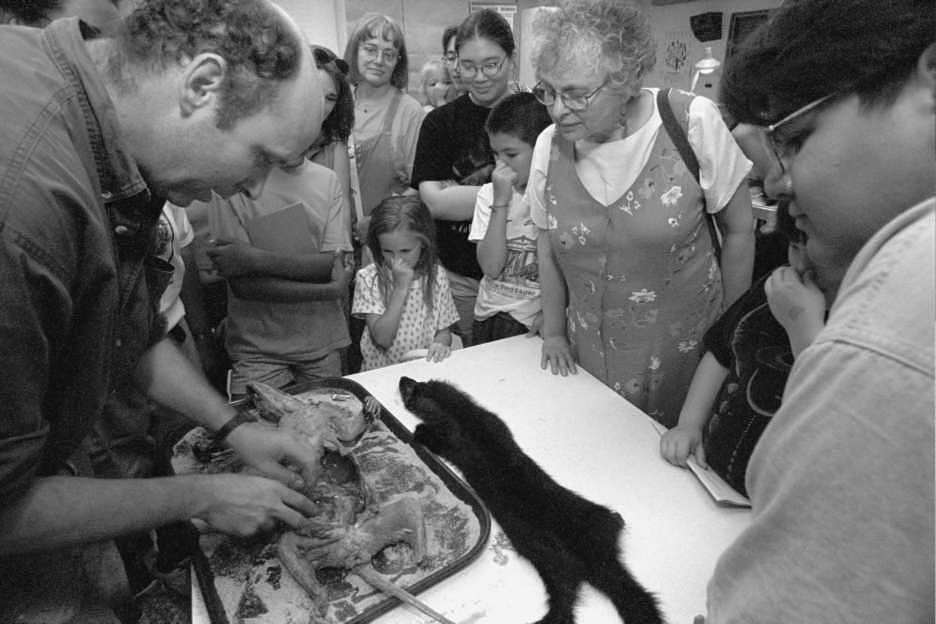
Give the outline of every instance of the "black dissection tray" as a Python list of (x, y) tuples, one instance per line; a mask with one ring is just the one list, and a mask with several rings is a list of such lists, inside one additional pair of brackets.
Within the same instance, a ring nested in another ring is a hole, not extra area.
[[(374, 435), (378, 441), (375, 452), (379, 454), (383, 445), (387, 447), (385, 469), (395, 487), (410, 488), (425, 496), (432, 491), (431, 504), (423, 507), (434, 510), (427, 515), (427, 525), (444, 520), (447, 525), (436, 533), (456, 532), (450, 527), (455, 526), (464, 534), (440, 542), (453, 549), (431, 560), (439, 565), (424, 569), (410, 579), (404, 576), (393, 580), (413, 594), (418, 594), (467, 566), (484, 550), (490, 534), (491, 518), (483, 503), (466, 483), (433, 455), (420, 446), (412, 444), (412, 434), (381, 404), (377, 419), (386, 429), (375, 428)], [(209, 553), (204, 547), (197, 552), (193, 565), (212, 624), (227, 624), (233, 621), (249, 624), (283, 624), (281, 614), (270, 604), (251, 607), (247, 588), (235, 602), (233, 598), (242, 579), (247, 586), (253, 578), (280, 586), (280, 575), (288, 575), (285, 569), (280, 571), (270, 546), (261, 543), (247, 544), (213, 535), (214, 547)], [(373, 591), (363, 592), (358, 590), (329, 603), (328, 617), (341, 624), (366, 624), (401, 604), (398, 599)], [(290, 387), (286, 391), (299, 396), (327, 395), (329, 390), (351, 394), (361, 401), (376, 401), (360, 384), (345, 378), (331, 378), (316, 383)], [(231, 572), (231, 556), (218, 555), (218, 540), (228, 540), (222, 550), (242, 552), (244, 562), (237, 574)], [(191, 439), (187, 450), (184, 438), (173, 454), (190, 453)], [(447, 510), (435, 501), (458, 501)], [(197, 429), (186, 438), (199, 434)], [(357, 444), (364, 444), (370, 434)]]

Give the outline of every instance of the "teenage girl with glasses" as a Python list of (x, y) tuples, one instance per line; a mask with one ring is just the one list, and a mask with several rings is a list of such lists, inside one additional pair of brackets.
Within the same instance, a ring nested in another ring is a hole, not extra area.
[(481, 185), (489, 182), (494, 165), (494, 157), (484, 125), (491, 108), (508, 95), (515, 68), (514, 58), (515, 44), (509, 24), (498, 12), (483, 9), (471, 15), (462, 22), (455, 37), (459, 82), (466, 93), (453, 101), (428, 113), (420, 131), (412, 183), (436, 220), (440, 261), (447, 270), (460, 319), (457, 327), (465, 344), (470, 345), (475, 301), (482, 272), (476, 257), (476, 245), (468, 239), (477, 193)]

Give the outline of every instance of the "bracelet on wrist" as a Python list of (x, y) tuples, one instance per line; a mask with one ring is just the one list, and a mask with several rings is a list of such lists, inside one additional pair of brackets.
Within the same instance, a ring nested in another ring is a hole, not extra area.
[(509, 209), (509, 204), (492, 204), (491, 206), (491, 210), (493, 211), (499, 209)]
[(253, 422), (254, 418), (246, 411), (239, 411), (231, 418), (219, 429), (211, 435), (212, 444), (216, 446), (224, 442), (231, 432), (242, 424), (249, 422)]

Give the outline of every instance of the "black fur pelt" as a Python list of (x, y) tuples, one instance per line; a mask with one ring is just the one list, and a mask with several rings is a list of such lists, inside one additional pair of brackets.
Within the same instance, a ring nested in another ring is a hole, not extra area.
[(575, 620), (573, 611), (582, 581), (588, 582), (609, 597), (623, 621), (629, 624), (658, 624), (663, 621), (654, 596), (641, 586), (620, 561), (618, 538), (625, 524), (620, 515), (577, 494), (558, 484), (517, 445), (509, 429), (499, 417), (478, 405), (468, 396), (450, 384), (440, 381), (417, 382), (402, 376), (399, 387), (406, 408), (421, 420), (414, 433), (415, 441), (456, 466), (486, 505), (520, 555), (529, 560), (542, 578), (549, 598), (549, 611), (537, 624), (573, 624)]

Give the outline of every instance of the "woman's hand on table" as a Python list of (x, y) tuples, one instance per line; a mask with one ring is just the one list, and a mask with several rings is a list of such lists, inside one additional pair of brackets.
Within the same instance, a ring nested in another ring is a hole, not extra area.
[(660, 445), (661, 455), (671, 464), (686, 467), (689, 456), (693, 455), (701, 467), (707, 468), (704, 449), (702, 443), (702, 432), (699, 428), (682, 425), (678, 425), (662, 434)]
[(563, 376), (570, 374), (576, 374), (577, 371), (568, 340), (562, 336), (544, 337), (542, 349), (541, 364), (542, 369), (550, 368), (553, 374), (559, 374)]

